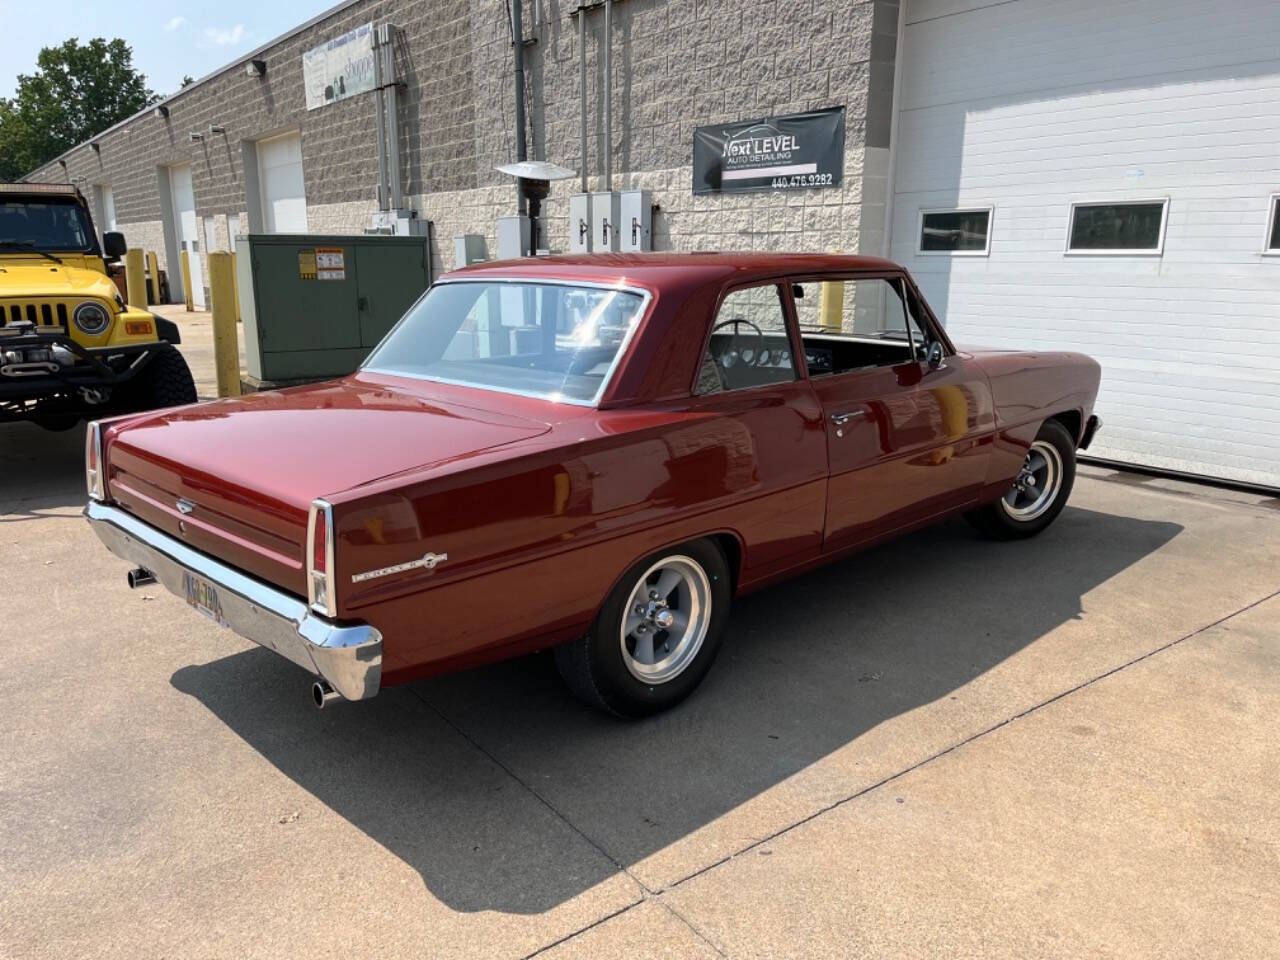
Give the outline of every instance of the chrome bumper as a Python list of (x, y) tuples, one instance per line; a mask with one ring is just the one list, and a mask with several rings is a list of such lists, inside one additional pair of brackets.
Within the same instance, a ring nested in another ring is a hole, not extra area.
[(242, 636), (277, 653), (327, 682), (345, 699), (354, 700), (371, 698), (380, 690), (382, 638), (377, 630), (369, 625), (340, 626), (312, 613), (304, 600), (264, 584), (142, 522), (121, 509), (90, 500), (84, 512), (95, 533), (112, 553), (151, 573), (166, 589), (186, 600), (185, 576), (192, 573), (215, 587), (220, 608), (220, 622)]

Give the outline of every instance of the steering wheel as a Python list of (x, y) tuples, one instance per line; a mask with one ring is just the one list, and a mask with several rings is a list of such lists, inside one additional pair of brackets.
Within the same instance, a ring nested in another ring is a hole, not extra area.
[[(752, 360), (746, 362), (754, 364), (758, 362), (762, 354), (765, 343), (765, 336), (761, 328), (751, 321), (736, 317), (716, 324), (711, 331), (713, 335), (722, 328), (732, 325), (734, 329), (734, 338), (741, 336), (738, 331), (739, 325), (748, 325), (754, 332), (758, 345), (753, 351)], [(738, 355), (740, 356), (746, 351), (738, 350)]]

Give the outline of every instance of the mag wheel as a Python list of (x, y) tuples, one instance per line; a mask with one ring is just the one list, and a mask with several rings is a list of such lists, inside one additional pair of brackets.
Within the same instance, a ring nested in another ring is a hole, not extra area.
[(718, 546), (705, 539), (659, 553), (634, 566), (617, 584), (586, 637), (555, 649), (557, 667), (568, 685), (584, 701), (622, 716), (641, 716), (667, 709), (688, 696), (704, 677), (716, 655), (731, 598), (728, 564)]
[(1073, 486), (1075, 471), (1074, 439), (1061, 423), (1051, 420), (1045, 423), (1030, 446), (1023, 463), (1012, 484), (999, 500), (964, 515), (972, 524), (987, 535), (1002, 539), (1029, 537), (1042, 531), (1054, 520), (1064, 507)]

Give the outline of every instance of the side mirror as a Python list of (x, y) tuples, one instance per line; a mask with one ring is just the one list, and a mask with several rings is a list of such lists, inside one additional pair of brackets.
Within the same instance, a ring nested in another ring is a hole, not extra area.
[(124, 235), (119, 232), (106, 232), (103, 236), (104, 255), (107, 260), (118, 260), (127, 253), (127, 245)]
[(938, 369), (942, 364), (944, 356), (942, 344), (935, 340), (928, 345), (926, 353), (926, 361), (930, 369)]

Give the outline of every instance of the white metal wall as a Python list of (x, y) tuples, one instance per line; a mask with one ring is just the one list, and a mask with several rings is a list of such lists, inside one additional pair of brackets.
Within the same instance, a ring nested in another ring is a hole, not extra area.
[[(1280, 487), (1280, 257), (1263, 255), (1270, 196), (1280, 188), (1280, 3), (1271, 0), (907, 0), (891, 254), (910, 268), (955, 339), (971, 345), (1079, 350), (1095, 356), (1105, 368), (1098, 408), (1106, 427), (1089, 453), (1116, 460)], [(1064, 254), (1071, 202), (1167, 197), (1170, 201), (1163, 255), (1077, 256)], [(917, 255), (917, 221), (922, 208), (994, 206), (990, 255), (985, 257)]]

